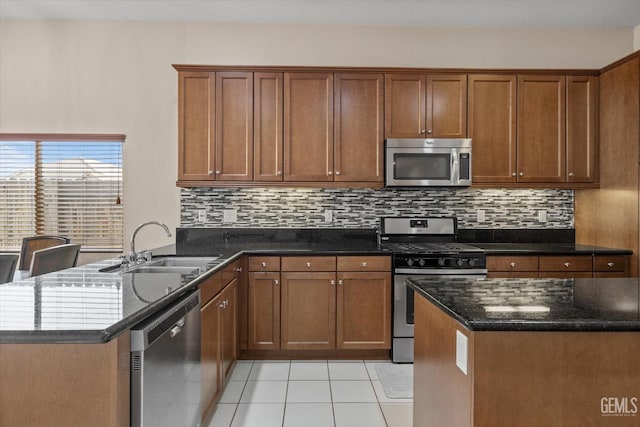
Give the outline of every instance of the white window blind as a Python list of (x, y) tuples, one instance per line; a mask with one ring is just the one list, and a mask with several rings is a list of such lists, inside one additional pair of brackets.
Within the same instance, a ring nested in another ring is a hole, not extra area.
[(48, 140), (44, 138), (30, 141), (0, 139), (0, 250), (19, 249), (23, 237), (37, 235), (58, 235), (70, 238), (72, 243), (80, 243), (84, 249), (121, 249), (123, 235), (122, 172), (122, 151), (123, 137), (117, 136), (111, 139), (103, 136), (94, 141), (89, 135), (82, 138), (67, 136), (69, 140)]

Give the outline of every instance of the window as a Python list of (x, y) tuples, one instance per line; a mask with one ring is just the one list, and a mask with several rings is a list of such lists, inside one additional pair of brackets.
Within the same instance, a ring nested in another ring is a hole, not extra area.
[(125, 135), (50, 135), (0, 134), (0, 250), (18, 250), (23, 237), (37, 235), (60, 235), (70, 238), (72, 243), (80, 243), (84, 249), (121, 250), (123, 237), (122, 172), (122, 147)]

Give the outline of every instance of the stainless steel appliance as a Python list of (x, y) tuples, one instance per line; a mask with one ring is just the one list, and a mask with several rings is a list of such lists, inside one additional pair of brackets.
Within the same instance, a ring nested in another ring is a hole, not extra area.
[(383, 248), (393, 251), (393, 299), (394, 303), (392, 321), (392, 360), (396, 363), (413, 363), (414, 323), (414, 291), (407, 286), (406, 281), (414, 277), (447, 277), (452, 278), (463, 277), (486, 278), (486, 255), (482, 249), (457, 242), (457, 219), (452, 217), (439, 218), (411, 217), (386, 217), (381, 219), (380, 243)]
[(385, 186), (412, 186), (468, 186), (472, 184), (472, 148), (471, 139), (386, 139), (385, 144)]
[(189, 427), (200, 426), (201, 416), (200, 329), (200, 291), (195, 291), (152, 318), (131, 330), (131, 427), (138, 427)]

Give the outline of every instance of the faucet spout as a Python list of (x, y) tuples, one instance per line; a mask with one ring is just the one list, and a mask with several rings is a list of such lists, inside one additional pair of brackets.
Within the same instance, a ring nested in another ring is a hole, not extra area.
[(130, 241), (130, 258), (134, 261), (136, 257), (135, 246), (135, 238), (138, 232), (144, 227), (148, 225), (152, 225), (154, 224), (160, 226), (166, 231), (167, 237), (171, 237), (172, 235), (168, 227), (164, 224), (158, 221), (149, 221), (141, 224), (136, 227), (133, 232)]

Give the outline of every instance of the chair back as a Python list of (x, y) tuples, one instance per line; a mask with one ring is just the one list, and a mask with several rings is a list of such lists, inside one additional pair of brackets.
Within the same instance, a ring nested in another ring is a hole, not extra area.
[(33, 236), (24, 238), (23, 237), (20, 255), (20, 263), (18, 269), (21, 270), (29, 270), (31, 263), (32, 255), (35, 251), (55, 246), (63, 245), (69, 243), (71, 239), (60, 236)]
[(13, 279), (17, 264), (18, 260), (18, 254), (0, 254), (0, 284), (9, 282), (13, 281)]
[(81, 245), (77, 244), (67, 244), (34, 251), (30, 268), (30, 276), (32, 277), (69, 268), (76, 266)]

